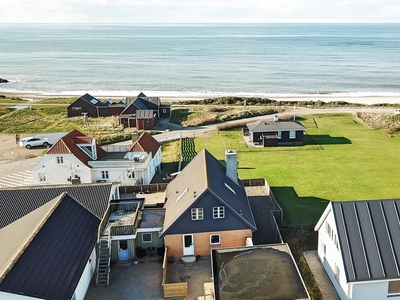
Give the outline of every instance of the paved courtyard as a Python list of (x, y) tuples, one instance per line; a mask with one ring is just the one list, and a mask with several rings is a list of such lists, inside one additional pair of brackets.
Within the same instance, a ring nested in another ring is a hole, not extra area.
[[(85, 300), (104, 300), (163, 299), (162, 289), (161, 285), (162, 279), (162, 264), (157, 257), (145, 257), (141, 259), (137, 265), (132, 264), (122, 266), (112, 265), (111, 269), (109, 286), (96, 286), (94, 276), (86, 296)], [(210, 257), (202, 257), (193, 266), (186, 266), (179, 260), (168, 264), (167, 283), (180, 282), (188, 282), (188, 299), (197, 299), (198, 296), (202, 296), (203, 290), (203, 282), (211, 282), (211, 268)], [(174, 298), (178, 300), (183, 298)]]

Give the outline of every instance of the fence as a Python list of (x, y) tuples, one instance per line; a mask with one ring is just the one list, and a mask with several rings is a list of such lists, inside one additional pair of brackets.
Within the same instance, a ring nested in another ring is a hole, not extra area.
[(128, 152), (130, 145), (105, 145), (101, 146), (102, 149), (107, 152)]
[(156, 192), (165, 191), (168, 184), (169, 183), (155, 183), (153, 184), (142, 185), (138, 185), (120, 186), (119, 189), (120, 193), (149, 193)]
[(162, 275), (162, 282), (163, 296), (164, 298), (177, 297), (184, 297), (188, 298), (187, 282), (177, 283), (166, 283), (167, 279), (168, 253), (168, 249), (169, 248), (165, 247), (162, 270), (163, 274)]

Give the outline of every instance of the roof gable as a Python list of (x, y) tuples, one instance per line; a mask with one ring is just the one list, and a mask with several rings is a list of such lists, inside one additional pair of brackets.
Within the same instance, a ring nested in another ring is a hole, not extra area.
[(80, 98), (84, 100), (88, 103), (94, 106), (106, 106), (108, 105), (104, 103), (87, 93), (80, 97)]
[[(91, 156), (81, 149), (77, 144), (82, 143), (86, 144), (89, 140), (91, 144), (93, 139), (93, 138), (87, 136), (83, 134), (79, 131), (75, 129), (67, 134), (61, 138), (48, 150), (46, 154), (74, 154), (76, 157), (78, 159), (87, 166), (90, 167), (88, 162), (93, 160)], [(99, 160), (107, 154), (96, 142), (96, 145), (97, 160)]]
[(151, 153), (153, 158), (154, 158), (157, 152), (161, 146), (159, 142), (153, 138), (149, 133), (144, 132), (139, 138), (130, 148), (128, 152), (145, 152), (149, 154)]
[[(97, 230), (100, 220), (70, 196), (63, 193), (57, 200), (56, 204), (49, 209), (46, 217), (29, 238), (30, 242), (21, 252), (15, 263), (0, 284), (0, 290), (13, 293), (44, 299), (61, 299), (70, 300), (73, 295), (87, 262), (96, 243), (97, 237)], [(24, 218), (17, 222), (24, 223)]]
[(346, 277), (348, 282), (357, 281), (377, 280), (399, 278), (400, 274), (400, 229), (399, 225), (400, 215), (400, 199), (394, 199), (390, 200), (381, 200), (338, 202), (332, 202), (332, 209), (338, 232), (339, 242), (345, 270)]
[(225, 173), (226, 167), (207, 151), (203, 149), (181, 172), (175, 179), (168, 184), (166, 191), (166, 202), (164, 206), (166, 210), (164, 225), (162, 235), (164, 235), (173, 224), (179, 219), (182, 214), (190, 208), (200, 195), (208, 192), (237, 216), (241, 221), (246, 223), (248, 227), (254, 230), (256, 229), (255, 223), (248, 200), (246, 193), (241, 182), (238, 184), (234, 183)]
[(40, 207), (55, 198), (62, 193), (66, 192), (74, 198), (78, 200), (81, 204), (98, 217), (102, 218), (106, 210), (110, 197), (113, 185), (110, 183), (105, 183), (101, 184), (87, 184), (75, 185), (53, 186), (25, 187), (9, 189), (0, 189), (0, 196), (2, 207), (0, 211), (0, 229), (12, 223)]

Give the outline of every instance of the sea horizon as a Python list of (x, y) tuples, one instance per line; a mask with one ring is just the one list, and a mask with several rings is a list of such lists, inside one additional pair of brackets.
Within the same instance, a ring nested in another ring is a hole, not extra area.
[(204, 97), (235, 96), (272, 98), (277, 97), (304, 97), (317, 95), (323, 97), (400, 97), (400, 59), (398, 52), (400, 45), (400, 23), (246, 23), (145, 24), (33, 23), (0, 24), (0, 76), (11, 82), (0, 85), (0, 93), (36, 93), (58, 95), (79, 95), (86, 92), (101, 95), (130, 96), (143, 91), (151, 96), (184, 97)]

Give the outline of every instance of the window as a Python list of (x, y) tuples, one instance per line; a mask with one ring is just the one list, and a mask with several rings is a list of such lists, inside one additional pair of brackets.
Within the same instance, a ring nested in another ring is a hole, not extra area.
[(63, 159), (63, 157), (62, 156), (58, 156), (57, 159), (57, 164), (64, 164)]
[(39, 175), (39, 182), (46, 182), (46, 180), (47, 182), (45, 173), (41, 173), (37, 174)]
[(397, 281), (389, 281), (388, 286), (388, 294), (391, 295), (396, 294), (400, 294), (400, 280), (395, 280)]
[(330, 225), (331, 224), (326, 223), (326, 232), (331, 239), (332, 239), (332, 232), (333, 234), (332, 229)]
[(210, 243), (211, 245), (220, 244), (220, 235), (218, 234), (214, 235), (210, 235)]
[(296, 131), (292, 130), (290, 131), (289, 132), (289, 138), (291, 139), (295, 139), (296, 137)]
[(327, 245), (323, 244), (323, 251), (325, 257), (326, 255), (326, 246)]
[(191, 211), (191, 216), (192, 220), (202, 220), (203, 218), (203, 208), (192, 208)]
[(340, 275), (340, 270), (336, 264), (334, 266), (334, 272), (337, 280), (339, 281)]
[(82, 110), (82, 107), (72, 107), (72, 110)]
[(102, 171), (102, 178), (104, 179), (108, 179), (109, 177), (108, 171)]
[(142, 243), (151, 243), (152, 241), (152, 234), (150, 233), (143, 233), (142, 236)]
[(277, 134), (277, 139), (281, 139), (281, 131), (278, 131)]
[(164, 110), (161, 112), (166, 113), (166, 109), (162, 109)]
[(213, 218), (216, 219), (220, 218), (224, 218), (224, 206), (216, 206), (218, 207), (213, 207)]
[(119, 243), (120, 250), (127, 250), (128, 248), (127, 240), (120, 240)]

